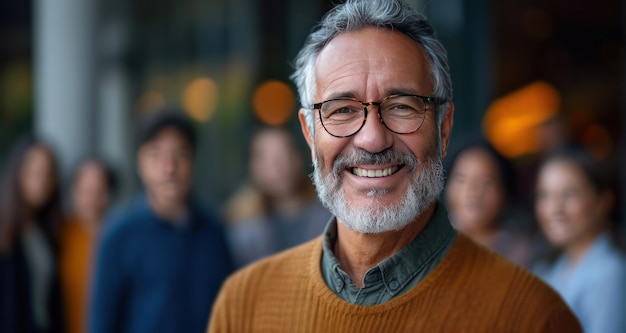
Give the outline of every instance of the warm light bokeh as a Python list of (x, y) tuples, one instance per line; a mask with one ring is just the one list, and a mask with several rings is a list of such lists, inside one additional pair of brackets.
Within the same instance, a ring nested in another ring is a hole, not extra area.
[(295, 106), (295, 97), (291, 88), (286, 84), (280, 81), (275, 80), (271, 80), (265, 82), (258, 87), (254, 93), (253, 102), (254, 111), (258, 118), (265, 123), (271, 125), (280, 125), (286, 123), (292, 113)]
[(183, 95), (183, 104), (188, 115), (194, 120), (202, 122), (211, 119), (215, 111), (218, 97), (218, 91), (216, 83), (209, 78), (197, 78), (189, 83), (185, 89)]
[(538, 81), (524, 87), (494, 101), (488, 109), (483, 119), (483, 128), (485, 135), (498, 151), (507, 157), (512, 158), (537, 151), (542, 143), (538, 138), (537, 129), (544, 122), (557, 114), (560, 107), (560, 97), (556, 89), (547, 83)]

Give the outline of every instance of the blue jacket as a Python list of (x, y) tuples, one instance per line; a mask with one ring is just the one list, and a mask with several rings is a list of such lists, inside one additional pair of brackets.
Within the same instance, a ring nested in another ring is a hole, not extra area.
[(232, 264), (222, 229), (216, 218), (205, 209), (194, 203), (190, 205), (187, 224), (177, 225), (162, 220), (153, 213), (146, 198), (142, 195), (125, 208), (111, 214), (105, 223), (105, 228), (98, 248), (89, 328), (92, 333), (159, 332), (205, 332), (213, 303), (222, 282), (232, 271)]

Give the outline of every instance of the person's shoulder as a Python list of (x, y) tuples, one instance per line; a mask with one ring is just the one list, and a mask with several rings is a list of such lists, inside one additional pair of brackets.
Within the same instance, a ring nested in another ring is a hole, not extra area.
[(596, 253), (591, 257), (582, 259), (581, 268), (577, 270), (578, 278), (585, 281), (585, 284), (589, 286), (589, 290), (594, 290), (594, 285), (604, 285), (607, 287), (610, 285), (621, 284), (620, 288), (622, 288), (626, 279), (626, 258), (622, 252), (613, 246), (607, 247), (604, 252)]
[(117, 237), (121, 235), (135, 232), (137, 228), (140, 228), (148, 213), (146, 198), (142, 196), (137, 196), (112, 208), (108, 213), (104, 219), (103, 225), (102, 238), (105, 239), (113, 237)]
[(210, 228), (222, 228), (223, 224), (217, 210), (212, 206), (205, 202), (194, 197), (189, 200), (189, 207), (191, 216), (197, 223), (201, 223), (202, 226), (207, 226)]

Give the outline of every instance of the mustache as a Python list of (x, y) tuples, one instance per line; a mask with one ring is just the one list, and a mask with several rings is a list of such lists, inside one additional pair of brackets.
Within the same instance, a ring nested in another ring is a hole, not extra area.
[(414, 171), (417, 167), (419, 162), (417, 158), (414, 154), (407, 152), (402, 152), (390, 149), (388, 149), (378, 153), (372, 153), (361, 149), (359, 149), (349, 154), (341, 154), (337, 156), (333, 164), (333, 173), (339, 175), (341, 171), (351, 166), (363, 164), (373, 165), (392, 164), (398, 164), (405, 165), (410, 171)]

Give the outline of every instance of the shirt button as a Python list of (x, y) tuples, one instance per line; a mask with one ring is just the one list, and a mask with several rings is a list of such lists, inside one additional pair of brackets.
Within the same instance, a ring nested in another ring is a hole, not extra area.
[(399, 288), (399, 282), (398, 284), (397, 280), (393, 280), (391, 281), (390, 281), (388, 285), (390, 286), (388, 287), (394, 291)]

